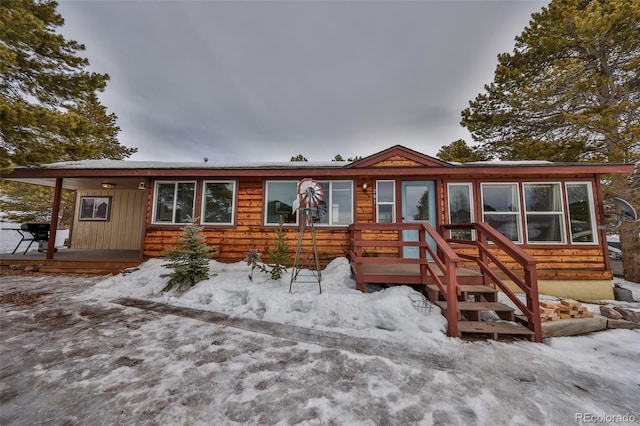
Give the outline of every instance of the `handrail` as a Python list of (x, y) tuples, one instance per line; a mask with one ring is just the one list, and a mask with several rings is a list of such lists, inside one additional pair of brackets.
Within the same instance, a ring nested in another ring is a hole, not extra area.
[[(421, 222), (419, 223), (399, 223), (395, 224), (383, 223), (355, 223), (350, 225), (351, 239), (350, 256), (355, 265), (356, 282), (361, 282), (363, 278), (363, 262), (370, 260), (363, 255), (363, 247), (396, 247), (400, 250), (405, 247), (418, 247), (419, 255), (417, 259), (393, 257), (393, 263), (418, 264), (420, 269), (420, 280), (425, 286), (428, 282), (428, 277), (432, 279), (447, 302), (448, 336), (459, 337), (458, 321), (460, 317), (457, 302), (460, 291), (457, 281), (456, 271), (460, 258), (441, 235), (428, 223)], [(382, 240), (378, 239), (362, 240), (362, 231), (377, 231), (390, 231), (398, 233), (396, 240)], [(418, 241), (403, 241), (400, 237), (403, 230), (418, 230)], [(436, 248), (431, 247), (427, 240), (426, 234), (434, 241)], [(438, 273), (434, 265), (442, 272), (442, 277)]]
[[(476, 247), (478, 251), (478, 256), (463, 254), (459, 256), (465, 259), (474, 260), (481, 269), (485, 278), (489, 278), (527, 317), (529, 329), (534, 332), (534, 339), (538, 342), (542, 342), (542, 335), (539, 306), (537, 282), (536, 259), (486, 223), (467, 223), (465, 224), (445, 224), (440, 226), (444, 233), (448, 231), (458, 229), (473, 230), (476, 234), (475, 239), (465, 240), (446, 238), (447, 243)], [(493, 246), (500, 249), (523, 267), (524, 279), (518, 276), (501, 261), (490, 249), (489, 241), (493, 242)], [(525, 305), (488, 266), (491, 261), (524, 292), (526, 299)]]

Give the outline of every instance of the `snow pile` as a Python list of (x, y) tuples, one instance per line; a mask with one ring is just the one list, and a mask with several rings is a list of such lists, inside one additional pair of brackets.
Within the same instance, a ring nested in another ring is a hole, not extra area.
[(406, 286), (398, 286), (372, 293), (361, 293), (355, 289), (355, 283), (350, 276), (350, 267), (347, 258), (337, 258), (322, 271), (322, 293), (320, 294), (317, 281), (313, 281), (310, 271), (300, 271), (298, 282), (294, 282), (289, 294), (291, 276), (287, 273), (280, 281), (272, 281), (268, 275), (255, 270), (252, 281), (249, 280), (249, 267), (243, 262), (228, 264), (210, 260), (210, 279), (199, 283), (192, 289), (181, 295), (171, 292), (164, 294), (160, 293), (169, 278), (161, 277), (170, 271), (161, 265), (166, 262), (161, 259), (152, 259), (142, 264), (139, 270), (128, 274), (110, 277), (97, 285), (85, 296), (114, 299), (124, 297), (140, 298), (173, 305), (223, 313), (232, 317), (250, 318), (326, 331), (338, 331), (352, 336), (401, 341), (414, 341), (430, 347), (446, 338), (446, 320), (436, 306), (429, 306), (424, 314), (415, 309), (412, 300), (423, 298), (418, 292)]

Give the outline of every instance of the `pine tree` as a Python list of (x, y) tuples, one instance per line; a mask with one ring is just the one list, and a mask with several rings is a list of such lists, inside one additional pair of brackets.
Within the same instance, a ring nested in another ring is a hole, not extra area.
[(486, 161), (488, 156), (475, 147), (470, 147), (462, 138), (453, 142), (452, 144), (442, 147), (436, 155), (439, 158), (445, 161), (452, 162), (462, 162), (460, 163), (479, 161)]
[(275, 247), (274, 251), (267, 247), (266, 252), (272, 264), (267, 265), (263, 264), (260, 268), (265, 272), (269, 273), (272, 280), (279, 280), (287, 270), (287, 265), (290, 264), (291, 256), (289, 252), (288, 244), (285, 238), (285, 233), (283, 229), (284, 220), (281, 215), (278, 222), (279, 226), (276, 230)]
[(57, 2), (49, 0), (3, 0), (0, 4), (0, 171), (9, 171), (16, 166), (25, 166), (58, 161), (107, 158), (122, 159), (137, 151), (118, 144), (117, 135), (120, 129), (116, 124), (116, 116), (108, 113), (97, 97), (97, 93), (105, 89), (109, 75), (86, 71), (89, 64), (87, 59), (77, 55), (85, 46), (56, 33), (56, 29), (64, 24), (64, 19), (56, 12)]
[(197, 219), (193, 219), (188, 216), (186, 225), (182, 228), (183, 232), (182, 236), (177, 238), (180, 243), (178, 247), (171, 249), (167, 249), (165, 252), (166, 257), (170, 262), (161, 266), (174, 270), (172, 273), (161, 275), (164, 277), (170, 277), (168, 284), (164, 287), (162, 291), (168, 291), (175, 287), (179, 291), (186, 290), (199, 282), (207, 279), (209, 275), (209, 260), (215, 250), (206, 244), (206, 237), (201, 232), (203, 227), (196, 225)]
[[(640, 1), (634, 0), (553, 0), (549, 5), (533, 15), (529, 24), (517, 38), (513, 53), (499, 55), (493, 83), (485, 86), (484, 93), (479, 94), (462, 113), (462, 123), (488, 156), (509, 160), (528, 160), (618, 162), (637, 164), (634, 176), (615, 175), (606, 181), (603, 190), (605, 197), (618, 196), (626, 199), (640, 210), (640, 19)], [(633, 265), (640, 263), (640, 246), (636, 243), (622, 249), (625, 278), (632, 281), (640, 281), (640, 272), (628, 273)], [(640, 223), (623, 223), (621, 232), (637, 235), (640, 231)]]

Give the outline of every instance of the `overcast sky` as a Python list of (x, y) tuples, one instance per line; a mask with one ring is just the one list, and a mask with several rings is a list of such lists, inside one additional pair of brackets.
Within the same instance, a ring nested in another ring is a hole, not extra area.
[(493, 77), (498, 53), (513, 51), (514, 37), (522, 32), (532, 15), (549, 2), (545, 1), (129, 1), (61, 1), (58, 10), (67, 21), (61, 31), (66, 37), (85, 44), (92, 71), (107, 73), (112, 77), (100, 99), (118, 118), (121, 145), (138, 148), (133, 160), (200, 161), (207, 156), (211, 162), (268, 161), (288, 161), (292, 155), (302, 154), (311, 161), (330, 161), (337, 153), (346, 158), (357, 155), (367, 156), (397, 143), (433, 156), (441, 147), (459, 138), (472, 140), (460, 123), (460, 113)]

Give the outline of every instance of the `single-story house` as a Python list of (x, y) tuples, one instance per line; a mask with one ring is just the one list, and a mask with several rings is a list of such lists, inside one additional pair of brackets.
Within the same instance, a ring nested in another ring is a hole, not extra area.
[[(197, 217), (210, 244), (218, 248), (217, 260), (225, 262), (241, 261), (248, 249), (272, 247), (280, 216), (293, 253), (298, 242), (300, 220), (291, 207), (297, 195), (297, 183), (304, 178), (312, 178), (323, 188), (324, 201), (313, 209), (314, 229), (321, 264), (343, 255), (351, 260), (359, 289), (367, 283), (435, 284), (432, 276), (447, 276), (450, 265), (457, 270), (478, 270), (480, 264), (488, 265), (482, 279), (485, 285), (500, 279), (515, 289), (513, 271), (535, 271), (531, 277), (542, 293), (585, 299), (613, 298), (611, 269), (607, 248), (601, 179), (605, 175), (633, 172), (630, 164), (553, 163), (544, 161), (449, 163), (398, 145), (353, 162), (304, 162), (231, 164), (86, 160), (17, 168), (1, 178), (56, 187), (53, 210), (56, 218), (62, 188), (75, 191), (76, 197), (68, 249), (55, 252), (51, 241), (45, 260), (53, 261), (74, 252), (99, 253), (90, 262), (107, 262), (110, 253), (125, 252), (135, 255), (135, 261), (162, 256), (165, 249), (174, 245), (187, 216)], [(56, 222), (51, 223), (51, 234), (56, 234)]]

